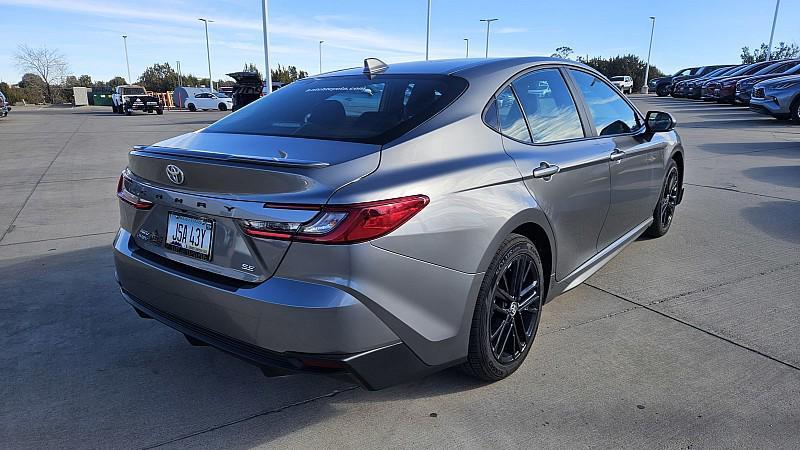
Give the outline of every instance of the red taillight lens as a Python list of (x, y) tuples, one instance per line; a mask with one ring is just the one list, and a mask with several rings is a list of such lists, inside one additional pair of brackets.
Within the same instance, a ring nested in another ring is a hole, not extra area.
[(429, 197), (422, 195), (351, 205), (337, 205), (325, 206), (313, 219), (306, 223), (280, 223), (252, 220), (243, 220), (242, 225), (247, 234), (256, 237), (276, 239), (290, 239), (307, 242), (338, 244), (347, 244), (368, 241), (385, 235), (395, 230), (423, 209), (429, 202)]
[(147, 210), (153, 207), (153, 203), (145, 199), (143, 199), (129, 190), (129, 187), (132, 182), (127, 176), (127, 170), (120, 175), (117, 188), (117, 195), (121, 201), (130, 205), (137, 209)]

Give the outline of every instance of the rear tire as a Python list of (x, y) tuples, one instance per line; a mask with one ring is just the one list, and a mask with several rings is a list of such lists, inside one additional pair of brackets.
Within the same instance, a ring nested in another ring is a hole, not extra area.
[(118, 109), (117, 106), (112, 104), (112, 111), (115, 115), (116, 114), (118, 113)]
[(665, 97), (669, 95), (670, 91), (669, 93), (668, 85), (665, 84), (661, 84), (656, 88), (656, 92), (657, 96), (661, 97)]
[(159, 115), (163, 115), (164, 112), (163, 109), (160, 108), (156, 110), (156, 114)]
[(533, 243), (523, 235), (511, 234), (501, 245), (487, 271), (479, 292), (472, 321), (467, 359), (462, 368), (467, 374), (485, 381), (497, 381), (507, 377), (519, 368), (529, 352), (534, 340), (540, 322), (544, 281), (541, 260)]
[(193, 112), (197, 111), (197, 110), (196, 106), (192, 103), (189, 103), (188, 106), (189, 111)]
[(674, 159), (670, 159), (670, 163), (668, 164), (665, 178), (663, 183), (658, 202), (653, 212), (653, 222), (649, 228), (645, 231), (645, 235), (655, 238), (661, 237), (667, 234), (671, 226), (680, 193), (680, 175), (677, 164)]

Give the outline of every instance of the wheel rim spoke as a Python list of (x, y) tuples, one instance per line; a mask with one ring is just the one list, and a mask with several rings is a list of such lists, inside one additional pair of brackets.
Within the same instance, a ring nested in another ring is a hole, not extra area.
[(496, 359), (503, 363), (509, 363), (519, 358), (526, 350), (533, 335), (534, 324), (538, 322), (539, 306), (541, 301), (539, 287), (541, 282), (539, 273), (532, 258), (527, 254), (519, 254), (507, 264), (497, 276), (492, 297), (492, 302), (489, 319), (489, 344)]

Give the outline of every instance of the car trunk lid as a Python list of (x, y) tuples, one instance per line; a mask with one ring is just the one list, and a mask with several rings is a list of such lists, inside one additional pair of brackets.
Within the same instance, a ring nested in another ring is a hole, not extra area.
[[(284, 137), (195, 132), (167, 140), (152, 146), (137, 147), (129, 154), (129, 172), (124, 187), (154, 205), (150, 209), (142, 210), (122, 204), (122, 222), (138, 246), (161, 257), (216, 274), (251, 282), (262, 282), (273, 274), (289, 246), (290, 241), (252, 238), (246, 235), (241, 225), (243, 220), (301, 222), (311, 220), (337, 189), (374, 171), (380, 159), (380, 145)], [(195, 235), (205, 248), (200, 251), (193, 247), (185, 251), (171, 244), (180, 233), (175, 231), (178, 222), (189, 231), (189, 243), (195, 226), (202, 229)], [(203, 242), (201, 235), (207, 229), (210, 241)], [(176, 169), (181, 173), (180, 177), (170, 176)]]

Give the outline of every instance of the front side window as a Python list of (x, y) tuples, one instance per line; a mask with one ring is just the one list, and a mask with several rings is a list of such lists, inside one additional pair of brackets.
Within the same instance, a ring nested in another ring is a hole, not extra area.
[(468, 84), (463, 78), (441, 75), (378, 75), (371, 80), (364, 76), (345, 76), (302, 79), (292, 83), (207, 127), (201, 132), (268, 135), (382, 144), (387, 143), (405, 133), (445, 108), (467, 88)]
[(604, 136), (629, 133), (639, 128), (639, 122), (635, 110), (618, 94), (608, 85), (599, 78), (591, 74), (573, 69), (569, 70), (583, 95), (586, 105), (590, 112), (592, 121), (599, 135)]
[(585, 136), (576, 106), (563, 78), (558, 69), (545, 69), (532, 72), (522, 76), (511, 83), (527, 118), (531, 134), (534, 143), (544, 143), (581, 138)]

